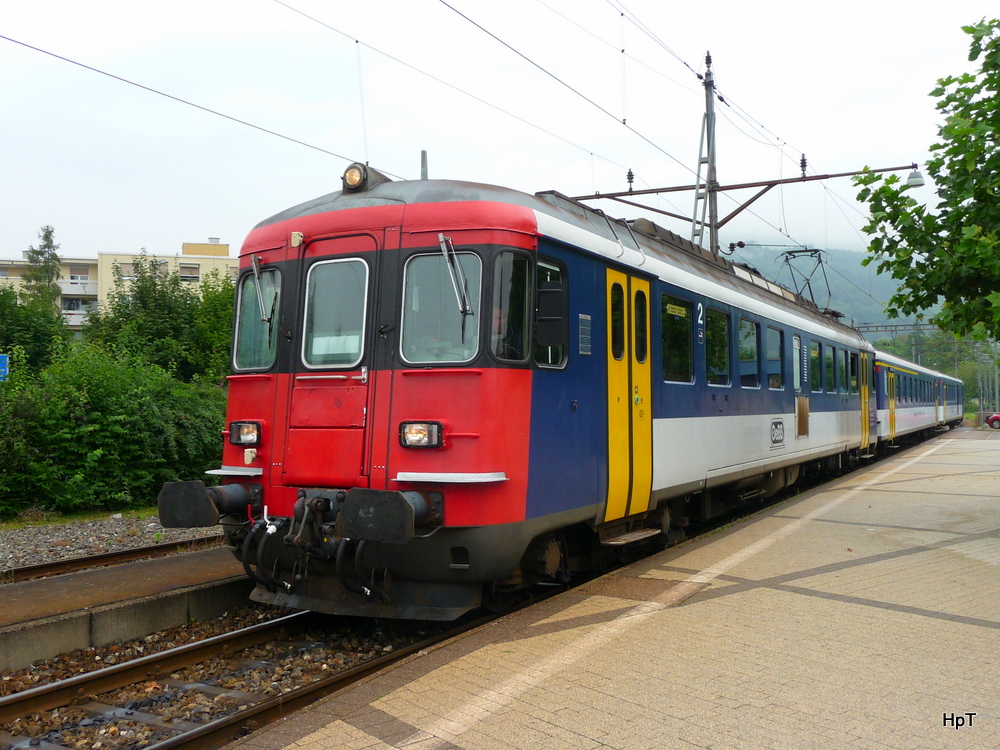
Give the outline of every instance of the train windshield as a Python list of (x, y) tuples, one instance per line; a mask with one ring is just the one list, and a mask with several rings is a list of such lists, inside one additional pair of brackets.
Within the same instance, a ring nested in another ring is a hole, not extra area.
[(266, 369), (273, 365), (276, 354), (278, 334), (278, 316), (280, 309), (281, 274), (277, 269), (265, 269), (256, 274), (248, 274), (243, 277), (238, 294), (234, 361), (236, 369)]
[(479, 256), (469, 252), (454, 252), (453, 258), (461, 268), (469, 310), (464, 311), (456, 301), (456, 293), (447, 259), (441, 254), (416, 255), (408, 260), (404, 273), (401, 349), (402, 358), (411, 363), (464, 362), (474, 359), (479, 347), (479, 321), (482, 270)]
[(334, 366), (347, 367), (356, 365), (362, 359), (368, 279), (368, 267), (362, 260), (350, 259), (317, 263), (310, 268), (308, 276), (305, 327), (303, 342), (303, 360), (308, 367)]

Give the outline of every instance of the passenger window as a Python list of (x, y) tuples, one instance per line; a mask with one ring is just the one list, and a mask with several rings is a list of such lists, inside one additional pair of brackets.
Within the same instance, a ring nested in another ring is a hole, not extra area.
[(760, 383), (759, 368), (758, 339), (758, 323), (741, 319), (740, 326), (739, 354), (740, 360), (740, 378), (741, 386), (747, 388), (758, 388)]
[(783, 331), (768, 327), (766, 333), (766, 351), (768, 388), (778, 390), (783, 389)]
[(842, 356), (838, 364), (839, 385), (838, 389), (840, 393), (848, 393), (848, 388), (847, 382), (848, 380), (848, 371), (849, 353), (846, 349), (841, 351)]
[(714, 385), (730, 385), (730, 352), (729, 329), (729, 315), (719, 310), (709, 309), (706, 314), (705, 343), (707, 383)]
[(801, 340), (798, 335), (794, 335), (792, 344), (793, 352), (794, 369), (793, 376), (793, 387), (796, 393), (802, 392), (802, 384), (803, 380), (802, 375), (803, 363), (801, 347)]
[(822, 391), (822, 373), (821, 368), (820, 345), (818, 342), (810, 341), (809, 352), (809, 367), (810, 387), (813, 392), (818, 392)]
[(611, 353), (615, 360), (622, 360), (624, 356), (625, 340), (625, 316), (623, 287), (616, 282), (612, 287), (611, 298)]
[(494, 262), (493, 303), (488, 330), (491, 353), (499, 359), (515, 361), (522, 361), (527, 358), (529, 337), (530, 283), (531, 268), (529, 258), (512, 252), (500, 252)]
[(849, 384), (851, 393), (855, 394), (859, 393), (859, 359), (858, 354), (852, 352), (850, 355), (849, 365), (850, 371), (850, 380)]
[(835, 362), (836, 360), (834, 347), (826, 346), (824, 351), (825, 356), (824, 360), (825, 364), (825, 383), (827, 392), (836, 392), (836, 383)]
[(537, 267), (537, 301), (534, 358), (537, 365), (541, 367), (562, 367), (565, 358), (566, 344), (568, 338), (568, 312), (565, 270), (557, 265), (539, 260)]
[(640, 290), (636, 292), (634, 303), (635, 359), (637, 363), (645, 363), (647, 358), (648, 344), (647, 319), (648, 321), (647, 299), (644, 291)]
[(688, 301), (662, 294), (661, 298), (662, 358), (662, 375), (664, 381), (687, 383), (693, 382), (693, 327), (692, 304)]

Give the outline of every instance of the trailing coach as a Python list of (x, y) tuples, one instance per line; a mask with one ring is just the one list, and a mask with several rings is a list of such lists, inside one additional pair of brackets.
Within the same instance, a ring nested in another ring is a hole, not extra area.
[(927, 437), (936, 429), (960, 425), (964, 416), (964, 386), (961, 380), (926, 368), (882, 351), (876, 351), (876, 372), (878, 427), (878, 439), (887, 444), (907, 435), (922, 434)]
[(883, 434), (876, 379), (891, 362), (853, 329), (790, 292), (643, 219), (625, 223), (553, 192), (530, 195), (499, 187), (452, 181), (393, 181), (364, 165), (352, 165), (343, 175), (343, 189), (277, 214), (255, 227), (242, 246), (223, 459), (217, 487), (187, 481), (165, 485), (158, 500), (161, 523), (167, 527), (222, 524), (229, 543), (256, 584), (254, 600), (325, 612), (403, 618), (450, 619), (538, 582), (566, 580), (573, 572), (598, 567), (639, 543), (676, 543), (689, 523), (714, 517), (743, 500), (774, 494), (811, 466), (840, 466), (873, 453)]

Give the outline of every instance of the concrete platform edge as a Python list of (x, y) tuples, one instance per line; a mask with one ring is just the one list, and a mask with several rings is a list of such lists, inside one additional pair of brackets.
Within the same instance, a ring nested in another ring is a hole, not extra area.
[(50, 618), (23, 623), (0, 629), (0, 670), (21, 669), (40, 659), (47, 659), (64, 652), (106, 645), (115, 641), (135, 639), (166, 628), (218, 616), (227, 611), (247, 604), (252, 586), (249, 580), (241, 577), (182, 589), (163, 595), (150, 596)]

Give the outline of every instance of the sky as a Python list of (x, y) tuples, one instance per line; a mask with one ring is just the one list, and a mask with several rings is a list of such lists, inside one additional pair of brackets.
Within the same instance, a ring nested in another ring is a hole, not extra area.
[[(397, 179), (419, 179), (421, 150), (427, 150), (430, 177), (503, 185), (530, 193), (552, 189), (571, 196), (626, 190), (628, 169), (635, 173), (634, 189), (694, 184), (706, 95), (699, 77), (709, 51), (718, 92), (717, 173), (721, 185), (799, 176), (799, 158), (805, 153), (810, 176), (923, 163), (940, 121), (931, 92), (940, 77), (974, 71), (962, 26), (998, 15), (994, 1), (954, 0), (922, 13), (910, 0), (844, 1), (833, 5), (793, 1), (692, 3), (669, 0), (384, 0), (177, 0), (139, 3), (134, 0), (6, 0), (0, 14), (0, 258), (17, 258), (37, 241), (41, 226), (52, 225), (63, 257), (96, 257), (97, 252), (177, 254), (183, 243), (219, 238), (234, 255), (253, 225), (283, 209), (339, 189), (341, 173), (351, 161), (363, 161)], [(721, 241), (863, 251), (865, 213), (848, 178), (778, 187), (721, 229)], [(694, 209), (692, 192), (647, 199), (650, 205), (688, 217)], [(641, 210), (606, 201), (596, 204), (615, 217), (634, 218)], [(733, 192), (719, 197), (723, 217), (751, 194)], [(691, 224), (661, 216), (656, 222), (686, 237)], [(916, 199), (932, 203), (932, 185), (913, 191)]]

